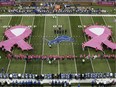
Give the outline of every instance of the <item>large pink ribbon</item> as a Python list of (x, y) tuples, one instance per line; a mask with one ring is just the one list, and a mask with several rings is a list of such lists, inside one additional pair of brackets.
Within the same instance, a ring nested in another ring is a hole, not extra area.
[(0, 43), (0, 48), (2, 48), (2, 47), (7, 51), (11, 52), (11, 49), (15, 44), (19, 46), (17, 47), (19, 47), (23, 50), (28, 50), (33, 49), (28, 43), (24, 41), (24, 39), (29, 37), (31, 35), (32, 31), (29, 27), (25, 26), (19, 26), (21, 25), (12, 27), (9, 29), (5, 31), (5, 36), (9, 39), (1, 42)]
[(94, 48), (98, 50), (102, 50), (103, 48), (102, 49), (102, 44), (105, 44), (107, 47), (113, 49), (111, 50), (115, 50), (116, 48), (116, 43), (111, 42), (109, 39), (109, 38), (111, 35), (111, 31), (108, 27), (104, 26), (97, 25), (94, 25), (87, 27), (84, 31), (87, 35), (91, 37), (92, 39), (87, 42), (86, 42), (82, 45), (85, 47), (86, 46)]

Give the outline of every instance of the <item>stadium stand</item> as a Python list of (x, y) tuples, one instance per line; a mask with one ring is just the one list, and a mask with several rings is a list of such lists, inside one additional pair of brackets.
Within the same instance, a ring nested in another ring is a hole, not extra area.
[(0, 73), (0, 84), (3, 86), (12, 86), (10, 85), (15, 86), (44, 86), (42, 85), (47, 84), (53, 86), (58, 86), (67, 87), (67, 86), (71, 87), (72, 84), (79, 83), (87, 83), (91, 84), (95, 86), (110, 86), (108, 87), (115, 85), (116, 83), (116, 73), (112, 73), (106, 72), (108, 73), (88, 73), (80, 74), (82, 73), (72, 74), (60, 74), (62, 73), (58, 74), (45, 74), (37, 75), (39, 74), (34, 74), (24, 73), (26, 74), (14, 73), (11, 74), (7, 73)]
[[(9, 8), (2, 8), (0, 9), (0, 13), (18, 14), (108, 14), (110, 13), (115, 14), (116, 12), (115, 5), (115, 1), (110, 1), (104, 2), (106, 1), (90, 0), (82, 0), (84, 1), (76, 0), (68, 0), (64, 1), (60, 0), (57, 1), (53, 0), (47, 1), (49, 0), (44, 0), (44, 3), (43, 0), (36, 1), (36, 0), (35, 1), (29, 0), (25, 1), (27, 0), (21, 0), (17, 1), (19, 0), (12, 2), (14, 1), (7, 0), (9, 1), (0, 1), (1, 5), (0, 6), (1, 6), (5, 7), (3, 6), (9, 5)], [(108, 10), (101, 7), (99, 7), (99, 5), (104, 6), (102, 5), (111, 6), (115, 6), (110, 10)], [(94, 9), (94, 6), (98, 6), (97, 8), (95, 7)]]

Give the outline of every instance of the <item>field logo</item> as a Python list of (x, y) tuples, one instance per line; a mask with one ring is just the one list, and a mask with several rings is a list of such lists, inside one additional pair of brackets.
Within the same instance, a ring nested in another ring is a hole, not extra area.
[(23, 50), (28, 50), (33, 49), (28, 43), (24, 41), (24, 39), (29, 37), (31, 35), (32, 31), (29, 27), (25, 26), (15, 26), (13, 27), (12, 27), (9, 29), (5, 31), (5, 35), (8, 39), (9, 40), (1, 41), (0, 44), (0, 48), (3, 48), (7, 51), (11, 52), (11, 48), (15, 45), (19, 45), (17, 46), (19, 47)]
[(71, 42), (75, 41), (74, 40), (74, 39), (68, 36), (62, 35), (63, 36), (59, 36), (54, 39), (55, 40), (48, 41), (48, 45), (55, 44), (57, 44), (64, 41)]
[(95, 48), (97, 50), (101, 50), (102, 52), (102, 44), (104, 44), (109, 48), (113, 50), (116, 50), (116, 43), (114, 43), (111, 41), (109, 39), (112, 34), (111, 29), (107, 28), (109, 27), (97, 25), (93, 25), (88, 27), (83, 31), (90, 37), (92, 37), (90, 38), (92, 39), (87, 42), (83, 43), (83, 47), (87, 46), (90, 47)]

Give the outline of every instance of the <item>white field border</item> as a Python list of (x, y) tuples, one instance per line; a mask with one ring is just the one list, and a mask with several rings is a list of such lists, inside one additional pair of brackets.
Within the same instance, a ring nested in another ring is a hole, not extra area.
[(10, 15), (0, 15), (1, 17), (4, 16), (108, 16), (106, 17), (111, 16), (116, 16), (114, 13), (113, 15), (109, 14), (105, 15), (101, 14), (12, 14)]

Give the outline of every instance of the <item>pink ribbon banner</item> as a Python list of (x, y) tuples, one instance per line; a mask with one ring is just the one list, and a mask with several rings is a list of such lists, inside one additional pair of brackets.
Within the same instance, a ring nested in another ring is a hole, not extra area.
[(86, 46), (94, 48), (98, 50), (101, 50), (102, 51), (103, 47), (102, 49), (102, 44), (105, 44), (107, 47), (113, 49), (111, 50), (116, 50), (116, 43), (114, 43), (111, 41), (109, 39), (112, 34), (111, 29), (107, 28), (109, 27), (97, 25), (93, 25), (88, 27), (83, 31), (90, 37), (92, 38), (87, 42), (83, 43), (84, 48)]
[(21, 25), (12, 27), (9, 29), (5, 31), (5, 35), (8, 39), (4, 41), (1, 41), (0, 44), (0, 48), (5, 49), (7, 51), (11, 52), (11, 50), (14, 45), (18, 45), (18, 47), (19, 47), (23, 50), (29, 50), (34, 49), (30, 46), (32, 45), (30, 45), (26, 42), (24, 41), (25, 37), (26, 39), (31, 35), (32, 31), (29, 27), (25, 26), (19, 26)]

